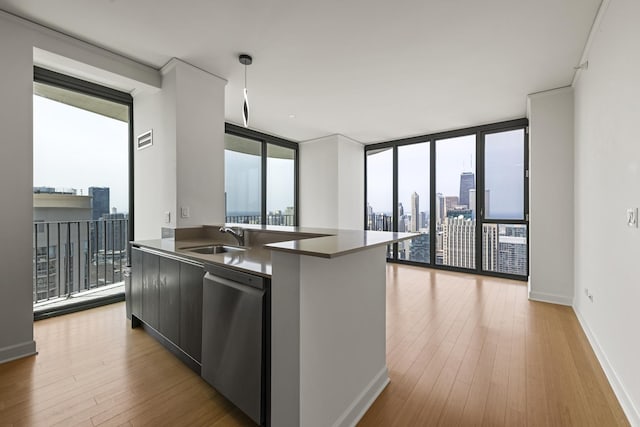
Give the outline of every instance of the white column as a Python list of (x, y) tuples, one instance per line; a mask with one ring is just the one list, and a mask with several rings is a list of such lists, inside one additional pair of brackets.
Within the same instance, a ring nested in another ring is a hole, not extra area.
[(29, 33), (20, 26), (0, 16), (0, 77), (0, 128), (2, 132), (0, 136), (0, 196), (3, 201), (0, 211), (0, 234), (2, 242), (0, 250), (0, 362), (35, 353), (35, 344), (33, 340), (32, 271), (32, 235), (33, 175), (32, 112), (33, 82), (33, 48)]
[(154, 137), (153, 145), (135, 153), (135, 239), (159, 238), (162, 227), (181, 227), (224, 222), (224, 94), (225, 80), (174, 58), (162, 70), (163, 79), (161, 91), (153, 93), (140, 93), (134, 99), (134, 123), (136, 135), (152, 129)]
[(345, 229), (364, 229), (364, 145), (340, 135), (332, 135), (327, 137), (301, 143), (299, 148), (300, 162), (300, 226), (321, 227)]
[(574, 105), (572, 88), (561, 88), (528, 96), (528, 108), (530, 140), (530, 176), (529, 180), (530, 192), (530, 260), (529, 299), (568, 305), (572, 304), (574, 292), (574, 193), (573, 179), (574, 163)]

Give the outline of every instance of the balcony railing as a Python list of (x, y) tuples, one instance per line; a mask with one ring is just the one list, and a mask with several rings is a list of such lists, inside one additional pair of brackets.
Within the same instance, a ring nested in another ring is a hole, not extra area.
[[(294, 226), (294, 215), (290, 214), (268, 214), (266, 224), (269, 225), (290, 226)], [(234, 215), (232, 216), (226, 216), (226, 223), (252, 224), (261, 224), (261, 215)]]
[(33, 235), (33, 304), (53, 299), (68, 297), (76, 293), (89, 290), (124, 281), (124, 267), (128, 266), (129, 252), (128, 219), (105, 219), (101, 220), (56, 221), (52, 222), (34, 222)]

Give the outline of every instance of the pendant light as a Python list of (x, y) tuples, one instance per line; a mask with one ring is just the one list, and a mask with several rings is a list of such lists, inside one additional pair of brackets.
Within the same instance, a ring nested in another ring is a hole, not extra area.
[(245, 54), (240, 54), (239, 57), (239, 62), (244, 65), (244, 79), (243, 102), (243, 121), (244, 127), (249, 127), (249, 107), (247, 89), (247, 66), (252, 64), (252, 56)]

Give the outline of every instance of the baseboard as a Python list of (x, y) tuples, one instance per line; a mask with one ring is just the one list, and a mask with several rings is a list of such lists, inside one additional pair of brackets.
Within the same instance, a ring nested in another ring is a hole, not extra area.
[(388, 371), (386, 365), (383, 368), (371, 381), (333, 425), (333, 427), (352, 427), (356, 425), (384, 389), (389, 383)]
[(0, 348), (0, 364), (18, 359), (25, 357), (31, 356), (37, 354), (36, 349), (35, 341), (31, 340), (26, 342), (2, 348)]
[(600, 345), (597, 339), (590, 329), (586, 321), (574, 305), (573, 309), (584, 332), (600, 364), (603, 369), (608, 380), (628, 420), (632, 426), (640, 426), (640, 412), (634, 405), (627, 392)]
[(563, 305), (568, 306), (573, 306), (573, 299), (574, 298), (555, 294), (540, 293), (538, 292), (533, 292), (529, 291), (528, 299), (534, 301)]

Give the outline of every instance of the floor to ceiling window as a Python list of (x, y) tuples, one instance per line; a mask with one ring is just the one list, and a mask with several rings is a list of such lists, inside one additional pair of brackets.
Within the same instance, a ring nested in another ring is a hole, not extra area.
[(475, 263), (476, 199), (475, 195), (476, 187), (475, 159), (476, 155), (476, 134), (436, 140), (435, 168), (436, 174), (436, 197), (443, 202), (444, 208), (436, 217), (436, 264), (465, 269), (475, 269)]
[(298, 149), (296, 143), (230, 124), (226, 124), (225, 143), (225, 187), (226, 223), (279, 225), (286, 226), (297, 225), (297, 203)]
[[(101, 289), (100, 299), (107, 301), (104, 297), (123, 298), (124, 269), (128, 264), (128, 243), (132, 234), (131, 153), (133, 98), (128, 94), (44, 69), (35, 67), (34, 72), (33, 97), (33, 266), (33, 298), (36, 315), (61, 311), (61, 307), (81, 301), (95, 301), (88, 293)], [(112, 287), (114, 291), (107, 291), (105, 287)]]
[(429, 227), (430, 209), (430, 178), (429, 174), (430, 154), (430, 142), (425, 142), (400, 146), (397, 149), (398, 201), (398, 223), (397, 230), (401, 232), (416, 232), (421, 233), (419, 237), (409, 241), (402, 241), (397, 244), (397, 259), (424, 263), (430, 263), (430, 231)]
[[(371, 150), (367, 151), (365, 167), (366, 173), (366, 197), (365, 228), (369, 230), (382, 231), (391, 231), (395, 229), (394, 222), (393, 184), (394, 168), (393, 163), (394, 155), (393, 148), (389, 147), (378, 150)], [(392, 258), (394, 253), (394, 245), (387, 245), (387, 258)]]
[(227, 222), (257, 224), (262, 224), (262, 216), (261, 212), (262, 202), (261, 186), (262, 178), (262, 144), (258, 141), (230, 134), (225, 134), (225, 197)]
[(483, 249), (482, 266), (483, 271), (519, 275), (526, 275), (528, 270), (527, 222), (525, 204), (526, 157), (524, 140), (526, 131), (522, 128), (484, 134), (484, 186), (485, 190), (481, 245)]
[(388, 249), (388, 259), (395, 261), (523, 279), (528, 275), (528, 235), (527, 148), (526, 119), (525, 119), (366, 146), (366, 228), (370, 230), (416, 232), (420, 235), (412, 240), (400, 243)]

